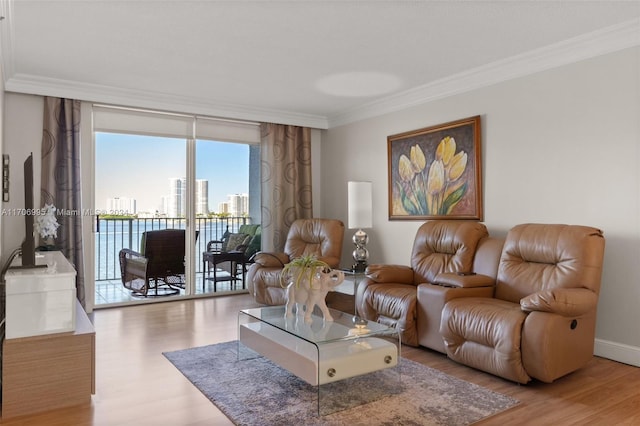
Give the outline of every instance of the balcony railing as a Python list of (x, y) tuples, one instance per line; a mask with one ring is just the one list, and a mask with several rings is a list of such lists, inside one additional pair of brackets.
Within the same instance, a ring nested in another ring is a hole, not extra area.
[[(119, 251), (123, 248), (129, 248), (136, 251), (140, 251), (140, 244), (142, 233), (146, 231), (168, 229), (185, 229), (185, 219), (181, 218), (103, 218), (97, 217), (97, 223), (95, 261), (96, 281), (105, 280), (116, 280), (120, 279)], [(211, 240), (220, 240), (227, 229), (231, 232), (236, 232), (242, 224), (250, 223), (250, 219), (245, 217), (227, 217), (225, 218), (196, 218), (195, 229), (200, 232), (196, 243), (196, 255), (199, 257), (202, 252), (206, 250), (207, 243)], [(195, 260), (196, 274), (201, 272), (202, 264), (199, 258)]]

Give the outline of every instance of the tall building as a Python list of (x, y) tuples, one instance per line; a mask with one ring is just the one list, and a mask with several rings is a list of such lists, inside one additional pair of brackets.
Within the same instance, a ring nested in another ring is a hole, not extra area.
[[(165, 210), (168, 217), (186, 217), (186, 202), (187, 198), (186, 185), (186, 178), (169, 178), (169, 194), (166, 198), (165, 206)], [(195, 214), (207, 215), (209, 213), (208, 204), (208, 180), (202, 179), (197, 179), (195, 187)]]
[(112, 198), (107, 198), (107, 205), (106, 209), (108, 214), (128, 214), (132, 215), (137, 213), (136, 204), (136, 199), (132, 198), (124, 197), (116, 197)]
[(195, 195), (196, 203), (196, 215), (209, 215), (208, 200), (208, 180), (202, 179), (196, 179), (196, 191)]
[(248, 202), (248, 194), (244, 193), (245, 194), (232, 194), (228, 195), (228, 204), (229, 212), (231, 216), (238, 217), (244, 216), (248, 214), (249, 209)]
[(186, 178), (169, 178), (169, 194), (167, 198), (166, 211), (168, 217), (182, 217), (186, 216)]
[(218, 204), (218, 213), (229, 213), (229, 203), (227, 202), (222, 202)]

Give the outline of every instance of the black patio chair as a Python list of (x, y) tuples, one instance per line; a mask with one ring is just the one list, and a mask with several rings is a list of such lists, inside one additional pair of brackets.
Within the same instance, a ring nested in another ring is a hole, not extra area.
[[(124, 287), (132, 291), (133, 295), (148, 296), (165, 296), (177, 294), (184, 287), (185, 279), (185, 230), (177, 229), (167, 229), (163, 230), (147, 231), (143, 233), (140, 253), (130, 249), (122, 249), (119, 253), (122, 283)], [(199, 235), (196, 230), (196, 241)], [(148, 290), (154, 290), (151, 294)]]

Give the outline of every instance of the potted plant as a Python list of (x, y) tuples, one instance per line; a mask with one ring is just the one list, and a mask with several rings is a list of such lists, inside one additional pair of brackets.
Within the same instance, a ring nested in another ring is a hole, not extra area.
[(286, 287), (293, 282), (298, 289), (301, 283), (306, 279), (309, 283), (309, 287), (312, 287), (314, 275), (322, 271), (326, 271), (331, 269), (327, 263), (318, 259), (316, 255), (312, 254), (306, 254), (292, 260), (284, 266), (281, 275), (281, 286)]
[(333, 318), (326, 304), (325, 298), (326, 294), (344, 281), (344, 272), (333, 269), (325, 262), (318, 259), (315, 255), (308, 254), (292, 260), (284, 267), (281, 275), (282, 285), (286, 287), (286, 296), (285, 317), (290, 319), (293, 315), (293, 309), (295, 304), (297, 315), (304, 315), (304, 321), (308, 323), (312, 322), (312, 313), (315, 306), (319, 307), (325, 321), (333, 321)]

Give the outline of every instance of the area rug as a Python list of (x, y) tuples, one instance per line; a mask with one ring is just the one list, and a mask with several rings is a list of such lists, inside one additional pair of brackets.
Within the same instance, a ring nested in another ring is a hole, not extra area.
[[(400, 361), (401, 385), (398, 393), (386, 392), (384, 388), (397, 389), (397, 374), (390, 374), (392, 369), (331, 384), (347, 391), (340, 394), (339, 400), (327, 402), (331, 404), (342, 404), (341, 410), (324, 416), (317, 416), (317, 389), (261, 356), (241, 361), (237, 361), (237, 341), (217, 344), (164, 353), (165, 357), (233, 422), (238, 425), (270, 426), (291, 424), (326, 425), (468, 425), (517, 405), (518, 401), (512, 398), (451, 376), (404, 358)], [(332, 393), (323, 387), (323, 404), (327, 403), (326, 397), (331, 397)], [(361, 397), (375, 400), (361, 405)], [(378, 392), (383, 394), (371, 397), (372, 393)]]

